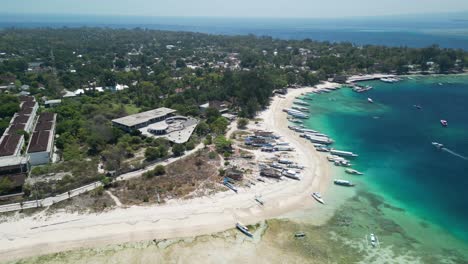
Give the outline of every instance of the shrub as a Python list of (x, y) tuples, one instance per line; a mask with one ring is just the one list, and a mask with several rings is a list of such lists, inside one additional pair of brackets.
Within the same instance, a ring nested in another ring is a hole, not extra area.
[(157, 176), (164, 175), (166, 173), (165, 168), (163, 165), (157, 165), (153, 171), (155, 173), (153, 174)]
[(183, 153), (184, 155), (185, 150), (185, 146), (181, 144), (175, 144), (172, 149), (173, 154), (177, 157), (182, 155)]
[(215, 159), (217, 154), (215, 152), (211, 151), (210, 151), (208, 155), (209, 159)]
[(247, 126), (249, 122), (249, 120), (245, 118), (239, 118), (237, 121), (237, 125), (238, 129), (245, 129)]

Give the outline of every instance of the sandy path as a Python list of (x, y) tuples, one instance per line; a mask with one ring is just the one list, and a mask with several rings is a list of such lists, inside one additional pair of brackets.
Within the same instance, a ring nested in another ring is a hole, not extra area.
[[(228, 191), (189, 200), (173, 200), (163, 205), (137, 206), (126, 208), (119, 208), (99, 214), (83, 214), (59, 213), (49, 216), (42, 215), (10, 220), (0, 224), (0, 253), (2, 261), (86, 247), (93, 247), (119, 243), (157, 239), (194, 236), (222, 231), (233, 227), (238, 220), (246, 224), (256, 223), (262, 220), (277, 217), (306, 208), (310, 208), (317, 205), (309, 194), (318, 190), (325, 192), (330, 184), (329, 166), (310, 145), (287, 128), (286, 114), (281, 111), (293, 103), (294, 97), (314, 88), (302, 88), (294, 90), (284, 98), (275, 97), (269, 109), (259, 115), (266, 121), (254, 127), (268, 129), (282, 136), (284, 141), (288, 141), (296, 150), (294, 155), (298, 162), (306, 166), (302, 181), (286, 180), (275, 182), (258, 183), (252, 188), (239, 188), (239, 194)], [(265, 202), (263, 208), (254, 201), (255, 194), (261, 194)]]

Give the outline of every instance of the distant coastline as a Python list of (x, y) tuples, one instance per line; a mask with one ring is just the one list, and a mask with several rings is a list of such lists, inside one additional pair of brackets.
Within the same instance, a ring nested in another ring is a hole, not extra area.
[[(138, 17), (63, 15), (23, 15), (5, 14), (0, 17), (0, 28), (35, 28), (39, 27), (50, 28), (73, 27), (100, 27), (134, 29), (139, 28), (174, 31), (183, 31), (227, 35), (244, 35), (251, 34), (259, 36), (270, 36), (275, 38), (295, 40), (310, 39), (318, 41), (343, 42), (351, 42), (357, 45), (363, 45), (370, 44), (374, 45), (391, 46), (425, 47), (436, 44), (442, 47), (468, 50), (468, 35), (449, 33), (462, 31), (468, 29), (468, 25), (462, 17), (456, 20), (442, 17), (430, 20), (419, 18), (405, 17), (395, 23), (394, 18), (316, 19), (280, 19), (258, 18), (174, 17)], [(435, 33), (439, 31), (447, 32), (442, 36)]]

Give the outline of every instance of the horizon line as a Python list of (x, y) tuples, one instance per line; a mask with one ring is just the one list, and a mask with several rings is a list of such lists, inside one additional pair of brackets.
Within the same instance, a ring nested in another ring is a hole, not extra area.
[[(429, 15), (435, 15), (442, 16), (444, 15), (467, 14), (468, 10), (464, 10), (462, 11), (441, 12), (421, 13), (407, 13), (363, 16), (339, 16), (334, 17), (330, 16), (322, 17), (306, 17), (266, 16), (215, 16), (193, 15), (189, 16), (179, 15), (155, 15), (121, 14), (101, 14), (95, 13), (91, 14), (79, 13), (50, 13), (16, 12), (0, 12), (1, 16), (22, 16), (28, 15), (41, 16), (77, 16), (100, 17), (122, 17), (133, 18), (137, 17), (144, 18), (194, 18), (217, 19), (299, 19), (322, 20), (335, 20), (358, 19), (383, 19), (393, 17), (403, 17), (416, 16), (416, 18)], [(23, 21), (28, 19), (27, 18), (21, 17)], [(3, 19), (0, 17), (0, 21)]]

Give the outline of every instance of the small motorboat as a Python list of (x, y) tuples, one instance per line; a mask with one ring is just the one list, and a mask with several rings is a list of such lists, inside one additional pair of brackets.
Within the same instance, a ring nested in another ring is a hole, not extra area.
[(296, 232), (294, 236), (297, 238), (302, 238), (306, 236), (307, 235), (303, 232), (298, 232), (297, 234)]
[(248, 227), (239, 222), (235, 224), (237, 225), (236, 226), (241, 232), (250, 237), (253, 237), (253, 234), (249, 231)]
[(419, 105), (413, 105), (413, 107), (419, 110), (420, 110), (423, 108)]
[(324, 201), (321, 196), (319, 192), (314, 192), (312, 195), (313, 198), (317, 201), (322, 204), (324, 204)]
[(367, 98), (368, 102), (370, 103), (374, 103), (373, 99), (369, 98)]
[(448, 126), (448, 122), (445, 120), (440, 120), (440, 122), (443, 127), (447, 127)]
[(372, 246), (372, 247), (376, 247), (378, 242), (377, 243), (377, 239), (376, 237), (372, 232), (370, 235), (370, 242)]

